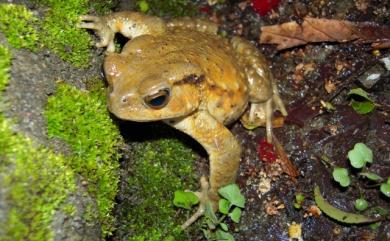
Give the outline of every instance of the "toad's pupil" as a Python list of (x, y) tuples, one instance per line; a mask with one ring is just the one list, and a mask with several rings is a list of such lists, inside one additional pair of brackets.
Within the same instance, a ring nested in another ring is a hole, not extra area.
[(151, 106), (158, 107), (164, 105), (167, 98), (167, 96), (165, 95), (161, 95), (159, 96), (154, 98), (149, 101), (149, 103)]

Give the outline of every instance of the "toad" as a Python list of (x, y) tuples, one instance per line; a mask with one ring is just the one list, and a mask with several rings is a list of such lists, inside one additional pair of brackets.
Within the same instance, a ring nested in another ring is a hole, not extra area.
[[(256, 47), (240, 37), (225, 38), (218, 35), (218, 26), (214, 23), (200, 19), (183, 18), (167, 21), (160, 18), (135, 12), (117, 12), (103, 17), (91, 16), (81, 16), (79, 27), (94, 30), (100, 38), (97, 47), (107, 47), (107, 54), (104, 61), (104, 72), (109, 85), (108, 102), (108, 109), (120, 119), (143, 122), (160, 120), (173, 127), (191, 136), (203, 146), (209, 155), (210, 167), (209, 181), (205, 177), (201, 177), (201, 191), (196, 193), (200, 199), (199, 210), (181, 227), (185, 228), (203, 214), (207, 205), (211, 202), (213, 209), (217, 208), (219, 188), (235, 182), (239, 166), (241, 151), (240, 144), (226, 126), (239, 119), (246, 126), (265, 126), (267, 141), (272, 142), (272, 118), (274, 110), (278, 109), (285, 117), (287, 113), (277, 90), (275, 82), (263, 56)], [(114, 37), (117, 32), (130, 39), (124, 46), (121, 53), (115, 53)]]

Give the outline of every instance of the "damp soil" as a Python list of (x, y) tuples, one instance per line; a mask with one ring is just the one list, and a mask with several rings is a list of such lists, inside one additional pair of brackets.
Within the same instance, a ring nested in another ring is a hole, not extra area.
[[(260, 26), (283, 23), (289, 21), (301, 21), (305, 16), (356, 21), (368, 21), (383, 25), (388, 25), (390, 4), (382, 1), (366, 1), (283, 1), (269, 14), (262, 16), (255, 12), (248, 1), (227, 1), (223, 4), (208, 8), (205, 2), (199, 3), (204, 9), (199, 15), (210, 18), (220, 24), (220, 30), (229, 35), (239, 35), (249, 40), (263, 52), (278, 83), (278, 87), (289, 114), (282, 127), (274, 129), (275, 136), (282, 145), (290, 161), (298, 168), (299, 175), (296, 180), (283, 173), (280, 163), (272, 163), (261, 160), (258, 151), (260, 143), (265, 137), (264, 127), (248, 131), (238, 122), (229, 128), (241, 143), (243, 150), (239, 175), (237, 181), (247, 200), (240, 225), (229, 222), (230, 230), (236, 230), (233, 235), (237, 241), (272, 241), (289, 240), (288, 227), (293, 223), (302, 224), (302, 240), (390, 240), (390, 225), (388, 221), (383, 222), (376, 230), (366, 225), (346, 225), (331, 219), (327, 215), (318, 213), (314, 200), (313, 189), (318, 184), (322, 194), (329, 203), (338, 208), (350, 212), (357, 212), (354, 208), (354, 201), (363, 196), (369, 203), (370, 208), (364, 214), (369, 215), (373, 209), (380, 207), (390, 211), (390, 201), (366, 180), (359, 179), (352, 167), (348, 164), (347, 153), (357, 142), (363, 142), (374, 151), (374, 163), (367, 169), (384, 177), (390, 176), (390, 84), (389, 72), (380, 60), (390, 55), (389, 50), (381, 50), (379, 54), (375, 54), (369, 45), (349, 43), (325, 43), (311, 44), (278, 52), (274, 46), (259, 45)], [(372, 113), (364, 115), (357, 114), (352, 108), (347, 94), (350, 89), (361, 87), (367, 92), (377, 105)], [(353, 186), (349, 188), (341, 188), (332, 178), (333, 167), (322, 159), (326, 156), (333, 165), (347, 168), (353, 174)], [(190, 144), (199, 155), (196, 165), (200, 175), (207, 175), (208, 171), (207, 156), (197, 144), (180, 134), (178, 136)], [(294, 207), (295, 195), (299, 193), (303, 194), (305, 199), (300, 210)], [(330, 102), (336, 110), (327, 110), (320, 102)], [(201, 234), (195, 232), (189, 240), (204, 240)], [(373, 74), (380, 74), (380, 78), (372, 82), (366, 78)], [(138, 125), (127, 128), (140, 130)], [(114, 240), (122, 240), (114, 236)]]
[[(239, 175), (237, 181), (247, 200), (240, 225), (229, 223), (237, 241), (273, 241), (288, 240), (288, 226), (294, 222), (302, 225), (303, 240), (390, 240), (390, 223), (385, 221), (375, 230), (366, 225), (346, 225), (335, 221), (324, 214), (317, 216), (311, 209), (314, 204), (313, 189), (317, 184), (327, 201), (336, 207), (351, 212), (356, 212), (353, 206), (354, 200), (363, 196), (368, 201), (371, 208), (380, 207), (390, 211), (390, 201), (375, 188), (371, 188), (369, 182), (357, 178), (347, 160), (347, 152), (358, 142), (363, 142), (373, 150), (374, 162), (367, 169), (383, 177), (390, 177), (390, 76), (380, 59), (390, 56), (390, 51), (385, 49), (374, 55), (370, 46), (351, 43), (325, 43), (311, 44), (277, 52), (274, 46), (259, 45), (258, 40), (261, 26), (299, 20), (306, 16), (374, 22), (383, 25), (390, 25), (390, 5), (388, 1), (361, 0), (351, 1), (343, 0), (281, 1), (272, 13), (262, 16), (254, 12), (248, 1), (228, 1), (200, 12), (199, 16), (208, 16), (221, 25), (221, 29), (229, 35), (239, 35), (251, 41), (264, 53), (277, 80), (279, 89), (289, 114), (283, 126), (274, 130), (275, 135), (282, 145), (290, 160), (298, 169), (299, 175), (295, 181), (280, 170), (280, 164), (265, 162), (259, 158), (258, 151), (260, 141), (264, 139), (264, 129), (260, 128), (250, 131), (243, 128), (239, 122), (230, 128), (242, 145), (243, 151)], [(7, 90), (6, 97), (12, 105), (6, 115), (20, 120), (18, 128), (44, 143), (48, 142), (46, 135), (45, 122), (42, 114), (48, 97), (55, 91), (55, 80), (64, 80), (83, 88), (85, 84), (84, 80), (99, 74), (102, 58), (102, 51), (96, 51), (94, 61), (87, 70), (78, 70), (63, 62), (48, 52), (31, 53), (23, 50), (16, 50), (13, 54), (12, 81)], [(347, 94), (349, 90), (358, 87), (365, 89), (377, 105), (374, 111), (366, 115), (357, 114), (351, 107)], [(326, 155), (334, 165), (347, 168), (354, 174), (354, 187), (342, 189), (332, 178), (332, 168), (321, 159)], [(196, 164), (199, 168), (199, 175), (208, 174), (207, 157), (202, 149), (194, 142), (179, 133), (177, 138), (182, 138), (189, 142), (199, 156)], [(295, 196), (298, 192), (306, 196), (301, 209), (294, 208)], [(366, 76), (377, 73), (381, 76), (374, 82), (368, 83)], [(329, 111), (322, 106), (321, 101), (332, 103), (336, 110)], [(201, 234), (195, 232), (190, 240), (202, 240)], [(195, 1), (200, 5), (207, 6), (206, 1)], [(124, 155), (123, 163), (131, 156)], [(129, 123), (120, 122), (121, 128)], [(113, 240), (122, 240), (114, 235)]]

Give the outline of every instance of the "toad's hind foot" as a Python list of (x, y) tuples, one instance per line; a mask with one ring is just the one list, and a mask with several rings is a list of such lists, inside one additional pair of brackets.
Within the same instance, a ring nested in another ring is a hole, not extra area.
[(204, 215), (207, 209), (209, 208), (213, 209), (213, 211), (217, 210), (218, 204), (218, 195), (210, 192), (209, 182), (207, 181), (206, 177), (202, 176), (200, 180), (201, 189), (199, 192), (195, 192), (200, 201), (199, 202), (199, 206), (196, 212), (184, 223), (181, 226), (182, 229), (185, 229)]
[(272, 98), (264, 102), (260, 103), (251, 103), (250, 107), (243, 115), (240, 120), (244, 127), (248, 129), (252, 129), (256, 128), (260, 126), (266, 126), (266, 132), (267, 142), (272, 143), (272, 127), (279, 127), (283, 126), (284, 121), (283, 117), (276, 118), (272, 118), (273, 114), (273, 110), (279, 110), (283, 116), (287, 116), (287, 112), (283, 103), (278, 94), (275, 88)]

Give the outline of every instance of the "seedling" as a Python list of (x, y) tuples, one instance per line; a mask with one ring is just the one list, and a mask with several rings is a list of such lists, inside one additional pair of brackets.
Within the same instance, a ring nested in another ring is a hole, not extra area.
[(352, 107), (357, 113), (362, 114), (367, 114), (373, 111), (375, 107), (375, 104), (371, 98), (369, 97), (367, 92), (360, 88), (356, 88), (349, 91), (348, 95), (351, 99), (351, 103), (350, 101)]
[(332, 174), (335, 181), (339, 183), (341, 186), (346, 187), (350, 185), (350, 179), (348, 174), (348, 170), (344, 168), (336, 167), (335, 167)]
[(386, 183), (382, 183), (380, 187), (380, 190), (385, 196), (390, 197), (390, 177), (388, 178)]
[(366, 210), (368, 206), (368, 202), (364, 199), (360, 198), (360, 199), (355, 200), (355, 205), (354, 205), (356, 210), (361, 211), (362, 211)]
[(144, 0), (142, 0), (138, 2), (138, 6), (141, 12), (146, 13), (150, 8), (148, 2)]
[(294, 204), (294, 206), (296, 209), (300, 209), (302, 208), (302, 204), (305, 198), (305, 196), (301, 193), (297, 193), (295, 196), (295, 200), (296, 200)]
[[(245, 198), (241, 193), (238, 186), (235, 184), (230, 184), (226, 186), (219, 189), (218, 192), (221, 197), (218, 204), (218, 208), (219, 214), (215, 214), (210, 203), (207, 204), (203, 220), (204, 224), (202, 229), (204, 236), (209, 240), (224, 241), (234, 241), (234, 237), (229, 233), (228, 225), (223, 222), (228, 216), (234, 222), (239, 224), (242, 212), (245, 205)], [(190, 209), (191, 207), (199, 202), (199, 200), (195, 194), (191, 192), (176, 191), (174, 197), (174, 205), (181, 208)]]
[[(384, 182), (385, 179), (374, 173), (367, 171), (366, 163), (373, 163), (373, 153), (371, 149), (363, 143), (356, 143), (353, 149), (348, 152), (348, 158), (352, 167), (361, 171), (357, 173), (357, 178), (365, 178), (372, 182), (377, 183), (373, 186), (380, 186), (380, 190), (385, 196), (390, 197), (390, 177)], [(316, 203), (321, 210), (329, 216), (341, 222), (348, 223), (373, 223), (385, 219), (387, 214), (382, 215), (377, 212), (375, 213), (383, 217), (376, 218), (372, 218), (352, 213), (348, 213), (332, 206), (322, 197), (318, 187), (315, 187), (315, 199)], [(345, 168), (337, 167), (325, 157), (322, 158), (327, 163), (333, 166), (332, 178), (343, 187), (348, 188), (353, 182), (351, 181), (354, 176), (350, 176), (349, 171)], [(359, 211), (363, 211), (367, 209), (369, 205), (367, 201), (363, 198), (359, 198), (354, 202), (355, 209)], [(374, 210), (375, 207), (371, 209)]]
[[(373, 154), (371, 149), (363, 143), (356, 143), (353, 149), (348, 152), (348, 157), (352, 166), (357, 169), (364, 169), (360, 173), (359, 171), (358, 176), (366, 178), (370, 180), (379, 183), (385, 179), (375, 173), (364, 171), (367, 163), (373, 163)], [(344, 187), (348, 187), (351, 183), (347, 168), (335, 167), (334, 166), (333, 175), (334, 180)], [(385, 196), (390, 197), (390, 176), (385, 183), (380, 184), (380, 190)]]
[(373, 161), (373, 154), (371, 149), (367, 147), (364, 143), (356, 143), (353, 149), (348, 152), (348, 157), (352, 166), (355, 168), (361, 168), (365, 166), (367, 162), (368, 163), (372, 163)]
[(174, 195), (174, 199), (173, 202), (175, 206), (186, 209), (191, 209), (193, 205), (197, 204), (199, 203), (199, 199), (193, 192), (189, 192), (181, 191), (177, 190), (179, 191), (175, 191)]

